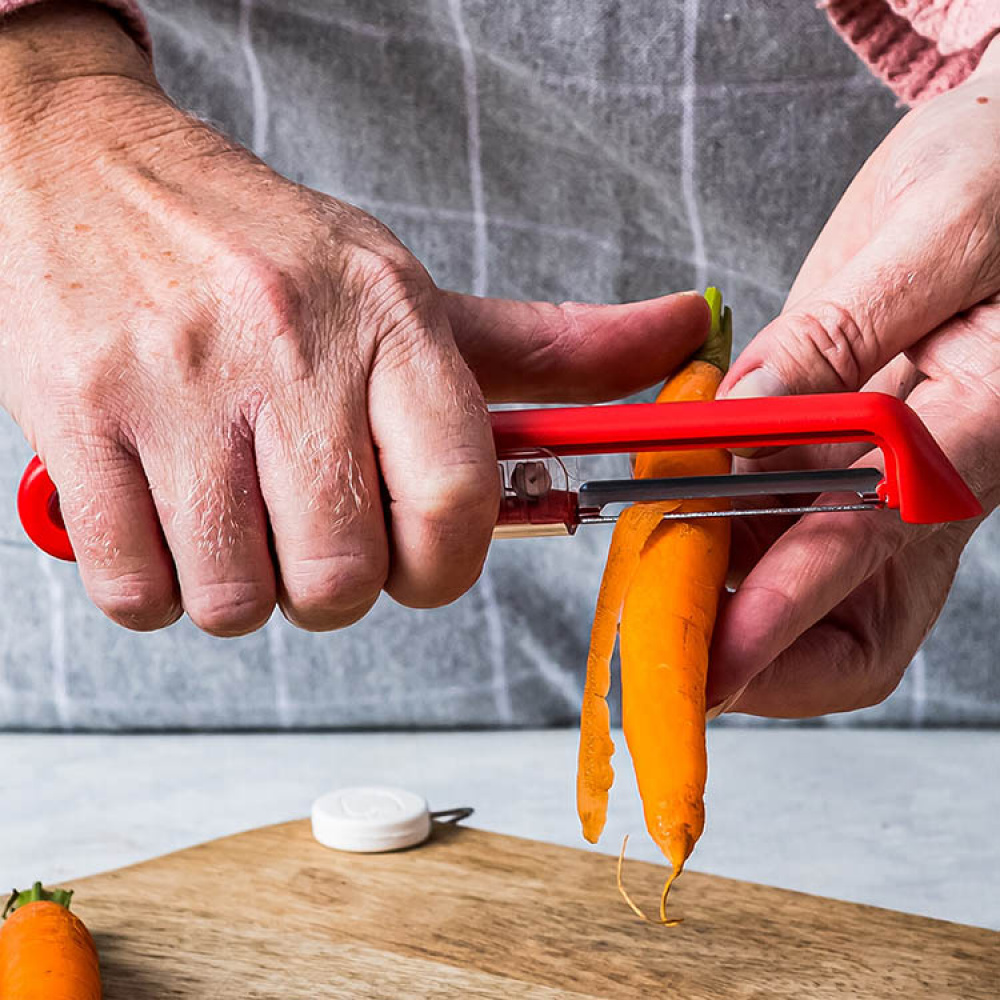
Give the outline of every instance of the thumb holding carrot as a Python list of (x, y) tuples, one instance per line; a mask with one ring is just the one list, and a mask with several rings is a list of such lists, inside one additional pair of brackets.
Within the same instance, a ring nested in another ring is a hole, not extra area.
[[(720, 388), (720, 396), (762, 396), (864, 389), (891, 392), (905, 399), (919, 414), (989, 512), (1000, 500), (1000, 237), (1000, 170), (994, 153), (1000, 140), (1000, 54), (997, 50), (968, 82), (909, 113), (863, 167), (809, 253), (781, 315), (760, 333), (737, 360)], [(976, 524), (914, 527), (889, 516), (812, 514), (780, 533), (764, 534), (761, 526), (738, 525), (734, 534), (733, 575), (739, 587), (719, 619), (709, 680), (708, 705), (735, 700), (729, 710), (779, 717), (802, 717), (862, 707), (883, 700), (894, 688), (943, 606), (961, 553)], [(879, 455), (846, 445), (751, 461), (755, 468), (790, 462), (800, 467), (877, 463)]]
[[(1000, 142), (1000, 76), (992, 83), (996, 105), (978, 105), (975, 95), (984, 89), (972, 82), (909, 114), (862, 169), (820, 235), (794, 283), (782, 314), (761, 332), (734, 363), (719, 392), (728, 396), (766, 396), (860, 389), (898, 355), (911, 348), (942, 325), (1000, 291), (1000, 256), (995, 223), (1000, 204), (1000, 171), (995, 160), (996, 143)], [(968, 120), (957, 126), (954, 121), (956, 103)], [(962, 134), (963, 142), (951, 144), (953, 134)]]
[(445, 292), (444, 301), (454, 340), (488, 400), (496, 402), (591, 402), (617, 399), (658, 382), (678, 368), (704, 341), (710, 326), (710, 311), (701, 293), (692, 291), (627, 304), (601, 305), (510, 301)]

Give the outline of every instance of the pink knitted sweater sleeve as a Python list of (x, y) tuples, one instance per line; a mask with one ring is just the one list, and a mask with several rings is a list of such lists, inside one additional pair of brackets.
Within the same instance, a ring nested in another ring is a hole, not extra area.
[[(95, 0), (116, 13), (122, 22), (149, 55), (152, 51), (152, 46), (146, 22), (139, 8), (137, 0)], [(0, 0), (0, 17), (12, 13), (16, 10), (33, 5), (42, 0)]]
[(996, 0), (821, 0), (820, 6), (824, 8), (836, 28), (848, 43), (880, 78), (886, 82), (903, 101), (914, 104), (960, 84), (976, 67), (988, 44), (1000, 31), (1000, 2)]

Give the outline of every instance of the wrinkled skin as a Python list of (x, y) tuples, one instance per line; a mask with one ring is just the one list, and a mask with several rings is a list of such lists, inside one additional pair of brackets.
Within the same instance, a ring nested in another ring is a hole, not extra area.
[(200, 628), (219, 635), (243, 634), (265, 623), (277, 601), (290, 621), (311, 630), (341, 627), (363, 616), (383, 588), (403, 604), (431, 607), (455, 599), (475, 581), (484, 560), (498, 503), (497, 470), (484, 398), (546, 401), (611, 399), (661, 379), (704, 339), (709, 315), (700, 296), (684, 295), (617, 307), (554, 306), (479, 299), (440, 291), (410, 252), (384, 226), (355, 207), (285, 180), (236, 144), (176, 108), (161, 91), (143, 55), (110, 14), (90, 3), (49, 3), (19, 13), (0, 27), (0, 397), (55, 480), (84, 583), (94, 602), (117, 622), (134, 629), (162, 628), (185, 611)]
[[(869, 388), (897, 394), (916, 410), (989, 513), (1000, 500), (1000, 80), (1000, 44), (994, 43), (974, 76), (962, 86), (909, 112), (868, 161), (844, 196), (802, 267), (782, 315), (754, 338), (726, 378), (722, 394), (756, 396)], [(792, 523), (741, 522), (734, 533), (733, 583), (740, 583), (718, 622), (709, 685), (709, 705), (734, 699), (729, 710), (773, 717), (804, 717), (873, 705), (891, 694), (944, 604), (962, 552), (978, 521), (930, 527), (903, 525), (896, 516), (814, 514)], [(748, 468), (869, 465), (880, 456), (861, 447), (803, 448), (746, 462)]]

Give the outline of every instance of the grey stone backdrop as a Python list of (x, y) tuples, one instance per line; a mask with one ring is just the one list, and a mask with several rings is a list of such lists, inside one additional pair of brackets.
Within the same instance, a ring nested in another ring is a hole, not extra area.
[[(892, 96), (868, 75), (808, 0), (356, 0), (152, 0), (148, 4), (162, 82), (180, 102), (252, 147), (283, 174), (363, 206), (391, 226), (445, 286), (502, 296), (615, 301), (718, 282), (734, 305), (742, 343), (778, 310), (799, 262), (858, 166), (901, 113)], [(156, 636), (140, 636), (115, 628), (88, 604), (73, 568), (47, 560), (24, 543), (10, 502), (0, 512), (0, 726), (52, 728), (341, 727), (553, 724), (573, 721), (578, 711), (588, 628), (608, 534), (596, 528), (575, 538), (497, 544), (480, 585), (450, 609), (414, 613), (383, 599), (363, 624), (321, 637), (297, 632), (277, 618), (261, 633), (234, 642), (206, 638), (184, 621)], [(883, 706), (834, 721), (851, 724), (998, 724), (1000, 684), (995, 637), (1000, 589), (1000, 526), (995, 518), (974, 539), (941, 622), (895, 695)], [(0, 426), (0, 487), (11, 500), (28, 451), (18, 431), (6, 419)]]

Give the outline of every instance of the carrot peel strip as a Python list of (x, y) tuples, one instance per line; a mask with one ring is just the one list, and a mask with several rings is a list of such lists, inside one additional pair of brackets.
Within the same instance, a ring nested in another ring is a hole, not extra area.
[(597, 843), (606, 822), (608, 793), (615, 777), (611, 761), (615, 747), (610, 734), (610, 716), (607, 699), (611, 681), (610, 664), (617, 637), (618, 624), (628, 587), (638, 567), (644, 545), (662, 521), (662, 515), (679, 507), (679, 501), (666, 501), (661, 503), (639, 504), (624, 511), (616, 524), (600, 588), (592, 630), (581, 714), (577, 786), (577, 808), (584, 836), (590, 843)]

